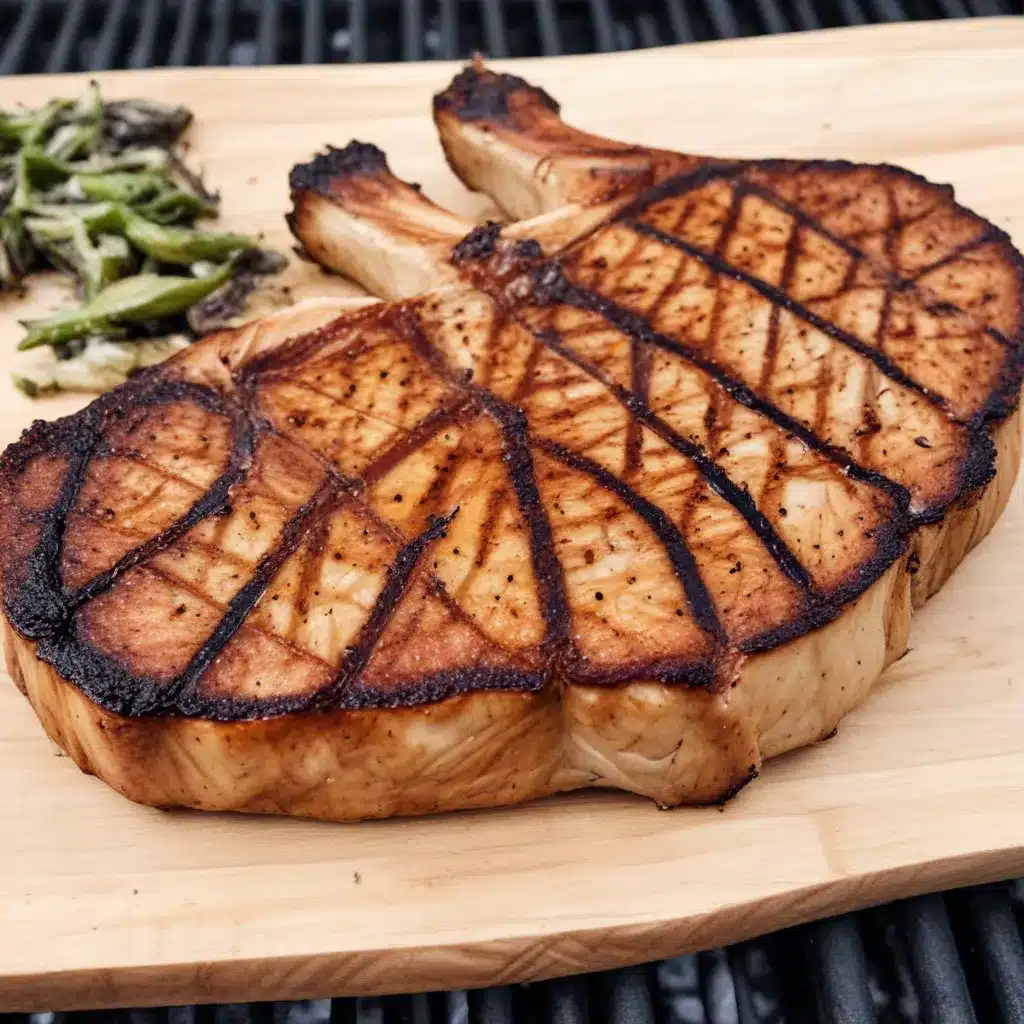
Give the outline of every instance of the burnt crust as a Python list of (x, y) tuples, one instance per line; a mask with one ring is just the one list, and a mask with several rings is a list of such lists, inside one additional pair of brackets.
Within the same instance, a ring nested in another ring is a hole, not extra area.
[(434, 112), (453, 111), (461, 120), (502, 120), (510, 117), (512, 100), (518, 94), (525, 101), (535, 101), (556, 115), (560, 112), (560, 104), (543, 89), (532, 85), (521, 78), (513, 75), (492, 73), (475, 62), (459, 72), (448, 87), (433, 98)]
[(326, 196), (332, 195), (332, 180), (360, 176), (372, 176), (382, 172), (390, 172), (385, 153), (374, 144), (352, 140), (343, 149), (328, 145), (325, 150), (315, 155), (311, 161), (294, 165), (289, 174), (289, 185), (291, 192), (314, 191)]

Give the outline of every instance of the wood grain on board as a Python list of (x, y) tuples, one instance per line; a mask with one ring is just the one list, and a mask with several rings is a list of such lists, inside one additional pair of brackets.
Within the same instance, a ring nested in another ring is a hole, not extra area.
[[(1024, 874), (1024, 505), (1019, 488), (1000, 524), (914, 623), (910, 650), (831, 741), (768, 764), (760, 779), (724, 808), (664, 813), (637, 797), (588, 793), (509, 810), (356, 825), (160, 812), (132, 805), (57, 755), (9, 679), (0, 679), (0, 1010), (158, 1004), (372, 993), (490, 984), (622, 965), (723, 943), (822, 915), (926, 890)], [(563, 101), (566, 118), (592, 130), (652, 145), (721, 155), (828, 156), (896, 162), (956, 186), (962, 201), (1024, 240), (1024, 18), (864, 29), (625, 54), (525, 61), (519, 69)], [(487, 202), (465, 193), (445, 167), (429, 118), (429, 98), (453, 73), (449, 64), (161, 72), (100, 75), (106, 94), (179, 100), (197, 112), (194, 155), (224, 194), (225, 221), (285, 250), (286, 170), (326, 142), (373, 141), (387, 150), (395, 170), (444, 204), (484, 216)], [(20, 318), (53, 306), (55, 292), (43, 286), (25, 301), (0, 297), (0, 443), (11, 441), (32, 418), (57, 416), (78, 404), (72, 399), (32, 403), (8, 387)], [(0, 107), (77, 91), (81, 78), (0, 79)], [(297, 260), (287, 279), (297, 297), (352, 289)]]

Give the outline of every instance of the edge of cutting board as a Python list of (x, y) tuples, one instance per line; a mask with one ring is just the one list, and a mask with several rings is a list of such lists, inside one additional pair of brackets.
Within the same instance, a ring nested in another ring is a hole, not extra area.
[[(868, 705), (845, 721), (838, 740), (770, 763), (763, 778), (724, 808), (662, 814), (643, 801), (611, 794), (580, 794), (516, 809), (352, 826), (155, 812), (129, 804), (50, 753), (30, 712), (5, 679), (0, 705), (0, 1010), (66, 1009), (367, 994), (489, 985), (615, 967), (740, 940), (795, 923), (908, 895), (1024, 874), (1024, 669), (1014, 640), (1023, 618), (1024, 570), (1005, 555), (1024, 539), (1024, 502), (1018, 489), (1002, 522), (915, 624), (910, 655), (893, 668)], [(631, 80), (657, 66), (656, 81), (686, 80), (691, 62), (784, 58), (783, 75), (794, 62), (850, 63), (851, 73), (893, 74), (889, 62), (939, 57), (945, 77), (956, 54), (1017, 61), (1012, 102), (1024, 94), (1024, 18), (862, 28), (599, 56), (530, 59), (526, 70), (556, 91), (600, 62)], [(161, 70), (98, 75), (113, 93), (192, 97), (211, 89), (210, 110), (222, 112), (209, 137), (228, 128), (249, 87), (285, 90), (347, 85), (380, 90), (383, 118), (411, 115), (405, 98), (414, 94), (426, 121), (427, 88), (450, 74), (451, 64), (263, 69)], [(1009, 227), (1011, 209), (1024, 230), (1024, 182), (1018, 183), (1024, 132), (988, 131), (967, 118), (971, 159), (1004, 162), (1008, 148), (1019, 160), (969, 199)], [(68, 87), (68, 76), (0, 80), (0, 105), (16, 93), (30, 103)], [(60, 412), (3, 395), (0, 424)], [(307, 92), (316, 130), (331, 139), (330, 101)], [(740, 149), (753, 144), (742, 132), (745, 114), (724, 106), (722, 139), (735, 130)], [(228, 180), (224, 138), (215, 176), (229, 205), (239, 196)], [(275, 178), (262, 211), (283, 206), (284, 185)], [(927, 155), (941, 171), (945, 158), (940, 139)], [(200, 111), (198, 150), (205, 156), (205, 110)], [(301, 268), (308, 291), (326, 283)], [(246, 221), (244, 203), (224, 218)], [(269, 224), (274, 245), (287, 237)], [(599, 111), (585, 125), (601, 131)], [(973, 736), (972, 753), (955, 738)], [(984, 622), (965, 625), (982, 608)], [(913, 89), (907, 103), (925, 103)]]

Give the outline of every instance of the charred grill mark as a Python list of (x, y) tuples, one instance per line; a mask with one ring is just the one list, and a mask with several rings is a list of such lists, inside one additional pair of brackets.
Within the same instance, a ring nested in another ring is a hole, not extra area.
[(654, 238), (663, 244), (676, 248), (699, 260), (718, 274), (734, 279), (752, 288), (776, 306), (782, 308), (870, 361), (883, 375), (920, 395), (927, 401), (946, 412), (946, 404), (944, 400), (909, 375), (880, 352), (790, 297), (785, 292), (730, 264), (717, 255), (642, 222), (630, 219), (626, 223), (630, 228)]
[[(108, 423), (121, 420), (127, 415), (125, 399), (129, 395), (141, 406), (182, 402), (192, 402), (211, 412), (224, 415), (227, 411), (224, 401), (218, 393), (205, 386), (182, 381), (165, 380), (153, 369), (136, 376), (130, 384), (103, 395), (78, 415), (42, 429), (68, 457), (68, 464), (57, 501), (47, 512), (36, 547), (29, 555), (26, 580), (17, 593), (6, 596), (5, 607), (12, 624), (27, 638), (38, 640), (66, 630), (72, 614), (83, 602), (65, 592), (61, 572), (64, 541), (69, 516), (73, 510), (93, 457), (104, 449), (103, 430)], [(133, 553), (129, 551), (120, 561), (129, 560)]]
[[(912, 278), (905, 277), (888, 268), (880, 267), (857, 245), (848, 238), (831, 231), (816, 218), (797, 205), (776, 194), (770, 189), (748, 181), (743, 183), (744, 189), (792, 216), (803, 224), (842, 249), (857, 262), (864, 262), (880, 270), (896, 292), (911, 290), (916, 291), (916, 282), (919, 277), (945, 264), (947, 257), (917, 272)], [(964, 245), (965, 251), (989, 242), (997, 242), (1008, 245), (1016, 257), (1020, 274), (1024, 279), (1024, 263), (1006, 232), (993, 225), (978, 219), (984, 226), (981, 236)], [(998, 342), (1013, 348), (1021, 347), (1021, 338), (1010, 338), (994, 328), (984, 325), (983, 332)], [(817, 166), (829, 167), (857, 166), (840, 161), (832, 162), (825, 161), (817, 164), (804, 164), (808, 169)], [(773, 161), (759, 161), (753, 167), (770, 169)], [(898, 169), (901, 174), (914, 178), (918, 177), (902, 169)], [(955, 259), (964, 253), (951, 254), (948, 259)], [(957, 311), (970, 313), (956, 306)]]
[(628, 333), (635, 332), (657, 347), (683, 358), (711, 376), (733, 400), (757, 413), (840, 467), (853, 479), (870, 484), (890, 494), (904, 507), (909, 506), (909, 495), (904, 487), (880, 472), (858, 465), (846, 450), (831, 444), (802, 423), (758, 395), (748, 386), (690, 347), (672, 338), (654, 331), (646, 321), (627, 310), (599, 300), (593, 308), (611, 323)]
[(5, 609), (16, 629), (27, 638), (37, 640), (51, 635), (65, 625), (71, 612), (64, 591), (61, 569), (64, 541), (68, 518), (77, 501), (90, 463), (101, 436), (102, 410), (93, 405), (85, 410), (77, 429), (70, 431), (64, 442), (69, 459), (57, 501), (47, 512), (36, 546), (29, 556), (25, 581), (16, 593), (8, 596)]
[(908, 280), (916, 282), (922, 277), (954, 262), (966, 255), (988, 243), (1001, 241), (1002, 232), (993, 226), (989, 225), (975, 238), (962, 243), (956, 246), (945, 255), (937, 260), (918, 269)]
[(543, 346), (535, 342), (531, 349), (523, 374), (515, 390), (514, 401), (520, 402), (529, 397), (533, 392), (536, 369), (543, 351)]
[(82, 586), (68, 598), (68, 610), (72, 612), (108, 589), (123, 572), (151, 558), (167, 548), (200, 522), (225, 510), (231, 490), (245, 479), (252, 465), (258, 433), (247, 416), (236, 412), (233, 418), (233, 444), (227, 467), (207, 491), (200, 496), (185, 513), (163, 531), (124, 555), (110, 568)]
[(545, 647), (552, 649), (569, 642), (569, 612), (562, 566), (555, 553), (551, 528), (536, 482), (535, 470), (529, 448), (529, 430), (526, 416), (523, 410), (472, 384), (465, 378), (453, 373), (444, 356), (431, 343), (418, 319), (410, 314), (408, 327), (416, 349), (436, 372), (474, 398), (498, 424), (502, 437), (505, 461), (521, 513), (526, 522), (530, 538), (531, 558), (543, 608), (546, 627)]
[[(631, 390), (640, 402), (647, 404), (649, 395), (651, 368), (650, 349), (631, 337), (630, 344), (631, 378)], [(632, 417), (628, 423), (625, 458), (625, 474), (628, 476), (640, 469), (643, 443), (643, 431), (639, 421)]]
[(556, 554), (550, 523), (537, 486), (535, 470), (528, 442), (528, 424), (524, 411), (488, 397), (483, 403), (498, 423), (503, 436), (504, 458), (520, 509), (528, 527), (534, 574), (540, 592), (546, 626), (545, 646), (552, 650), (570, 644), (569, 611), (563, 568)]
[[(484, 566), (494, 544), (494, 534), (504, 503), (504, 497), (501, 489), (497, 488), (489, 493), (485, 517), (481, 525), (478, 544), (478, 551), (474, 563), (478, 570)], [(471, 577), (467, 576), (466, 583), (467, 585)]]
[(537, 447), (572, 469), (584, 473), (624, 501), (653, 531), (664, 550), (683, 589), (697, 625), (719, 643), (726, 643), (726, 634), (693, 556), (680, 531), (662, 509), (642, 496), (608, 470), (586, 457), (576, 453), (551, 440), (539, 439), (535, 442)]
[(295, 552), (319, 517), (328, 513), (341, 493), (335, 480), (329, 479), (307, 500), (284, 526), (277, 544), (261, 558), (251, 577), (230, 602), (222, 619), (179, 676), (167, 689), (162, 703), (168, 708), (175, 705), (186, 713), (190, 713), (194, 704), (194, 691), (202, 676), (239, 630), (288, 558)]
[(324, 389), (309, 381), (283, 374), (275, 374), (275, 382), (283, 383), (310, 393), (324, 399), (333, 405), (352, 413), (359, 418), (378, 423), (394, 430), (402, 430), (399, 424), (368, 411), (349, 404)]
[[(756, 161), (711, 163), (692, 171), (683, 172), (644, 192), (619, 212), (618, 219), (635, 218), (650, 206), (664, 199), (675, 197), (694, 191), (715, 180), (731, 179), (734, 188), (745, 194), (755, 195), (793, 217), (805, 226), (839, 247), (855, 260), (874, 266), (888, 276), (896, 291), (916, 290), (915, 279), (900, 276), (888, 268), (882, 268), (851, 240), (828, 229), (815, 217), (798, 205), (778, 195), (771, 189), (748, 179), (744, 175), (761, 170), (785, 170), (791, 172), (807, 170), (857, 170), (866, 166), (840, 160), (794, 161), (765, 159)], [(1024, 260), (1005, 231), (978, 218), (984, 226), (983, 235), (974, 241), (978, 244), (995, 241), (1008, 246), (1024, 286)], [(906, 179), (919, 181), (935, 188), (942, 188), (905, 169), (882, 164), (875, 169), (884, 172), (894, 172)], [(1012, 348), (1021, 348), (1023, 338), (1010, 338), (993, 328), (985, 326), (983, 331), (995, 340)], [(1005, 414), (1005, 396), (1000, 395), (1001, 402), (994, 404), (991, 414), (995, 419)], [(945, 186), (951, 195), (953, 189)]]
[[(635, 395), (615, 382), (608, 379), (599, 370), (566, 346), (551, 331), (536, 335), (549, 347), (584, 372), (600, 381), (631, 414), (677, 451), (691, 460), (712, 489), (721, 497), (734, 507), (770, 553), (786, 576), (806, 593), (813, 591), (813, 585), (805, 569), (757, 506), (748, 492), (734, 483), (722, 468), (697, 444), (677, 432)], [(633, 335), (639, 345), (646, 339), (638, 332)]]
[(436, 519), (422, 532), (398, 551), (389, 569), (387, 580), (377, 597), (374, 606), (357, 639), (345, 657), (341, 670), (334, 682), (320, 692), (315, 701), (317, 708), (326, 709), (337, 706), (343, 700), (346, 689), (361, 673), (398, 608), (410, 584), (421, 557), (432, 542), (443, 536), (459, 511), (457, 507), (446, 516)]
[(310, 608), (311, 598), (323, 571), (325, 549), (330, 532), (330, 524), (328, 516), (321, 516), (316, 519), (305, 539), (306, 549), (306, 558), (292, 605), (287, 638), (294, 642), (299, 626), (300, 617), (307, 618)]
[[(766, 389), (775, 372), (778, 350), (781, 310), (779, 306), (773, 305), (770, 316), (762, 374), (759, 386), (762, 391)], [(787, 293), (791, 285), (800, 251), (801, 233), (801, 225), (794, 221), (787, 241), (784, 262), (780, 277), (780, 290)], [(762, 491), (761, 499), (765, 507), (771, 507), (777, 488), (770, 479)], [(782, 460), (785, 441), (778, 437), (773, 444), (771, 460), (772, 465), (778, 465)]]
[(365, 485), (371, 486), (385, 476), (411, 455), (418, 451), (443, 429), (453, 424), (470, 403), (470, 397), (465, 394), (460, 394), (451, 401), (440, 406), (422, 419), (402, 438), (376, 458), (361, 472), (360, 479)]
[[(766, 346), (761, 378), (759, 386), (763, 390), (774, 375), (778, 349), (781, 308), (777, 305), (773, 305), (770, 316)], [(786, 294), (791, 286), (793, 275), (800, 250), (801, 229), (799, 224), (794, 224), (787, 241), (785, 257), (780, 279), (780, 290)]]

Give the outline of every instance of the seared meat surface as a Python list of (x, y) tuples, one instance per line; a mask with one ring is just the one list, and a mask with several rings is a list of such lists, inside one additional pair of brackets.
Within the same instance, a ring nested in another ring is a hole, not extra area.
[(956, 204), (952, 192), (897, 168), (814, 161), (722, 161), (617, 144), (568, 127), (544, 91), (474, 66), (435, 100), (435, 117), (449, 163), (469, 186), (487, 190), (518, 224), (473, 226), (391, 174), (384, 155), (366, 142), (330, 150), (292, 171), (292, 228), (310, 255), (390, 301), (348, 310), (317, 302), (206, 340), (61, 422), (34, 425), (0, 462), (0, 568), (9, 666), (51, 735), (86, 769), (142, 803), (356, 818), (508, 803), (591, 784), (633, 789), (666, 805), (721, 800), (753, 777), (762, 759), (827, 736), (905, 646), (911, 611), (937, 589), (1000, 513), (1018, 468), (1022, 260), (1001, 232)]

